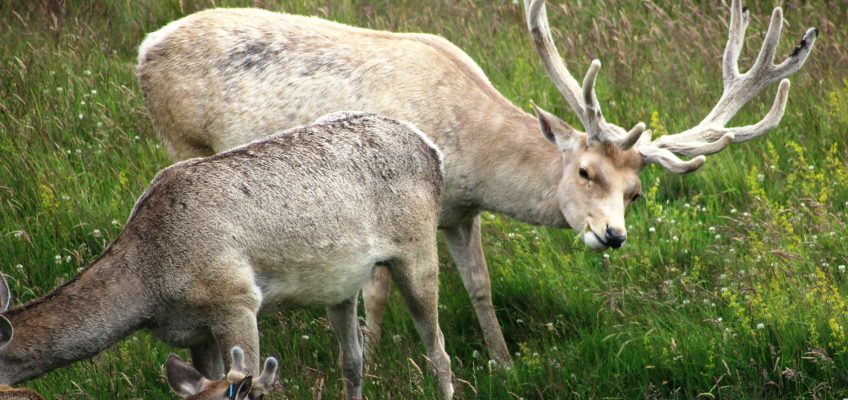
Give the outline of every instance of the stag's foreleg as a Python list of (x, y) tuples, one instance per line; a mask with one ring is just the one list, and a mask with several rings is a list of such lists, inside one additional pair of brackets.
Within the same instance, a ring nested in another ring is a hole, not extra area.
[(500, 365), (506, 367), (511, 366), (511, 360), (492, 302), (491, 287), (488, 269), (482, 248), (480, 215), (473, 218), (454, 227), (444, 229), (447, 247), (461, 275), (465, 287), (470, 297), (482, 329), (483, 335), (489, 349), (490, 357)]

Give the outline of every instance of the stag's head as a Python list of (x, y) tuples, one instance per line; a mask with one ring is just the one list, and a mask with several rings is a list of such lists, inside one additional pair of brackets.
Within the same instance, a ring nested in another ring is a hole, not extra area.
[[(577, 131), (557, 117), (533, 104), (543, 135), (564, 153), (563, 175), (557, 191), (561, 210), (570, 226), (580, 231), (585, 244), (596, 251), (621, 247), (627, 237), (624, 221), (625, 210), (639, 197), (640, 185), (638, 174), (646, 164), (656, 164), (673, 173), (681, 174), (695, 171), (703, 165), (707, 155), (721, 151), (731, 143), (747, 141), (762, 135), (777, 126), (783, 115), (789, 91), (789, 81), (785, 78), (802, 67), (816, 40), (818, 29), (810, 28), (788, 58), (779, 64), (773, 63), (782, 25), (782, 9), (775, 8), (760, 52), (753, 66), (746, 73), (739, 73), (738, 62), (748, 21), (748, 11), (742, 7), (741, 0), (732, 0), (728, 39), (723, 56), (723, 76), (724, 92), (712, 111), (697, 125), (685, 131), (652, 140), (650, 132), (641, 121), (628, 131), (605, 120), (595, 92), (595, 82), (601, 67), (600, 61), (593, 60), (581, 85), (570, 73), (554, 45), (545, 10), (545, 0), (525, 0), (527, 21), (534, 45), (552, 81), (579, 118), (586, 132)], [(752, 126), (726, 127), (727, 122), (748, 102), (767, 86), (781, 79), (772, 108), (762, 120)]]
[(256, 380), (245, 372), (244, 354), (241, 348), (235, 346), (231, 352), (233, 363), (231, 369), (224, 380), (212, 381), (208, 379), (190, 365), (184, 362), (176, 355), (170, 355), (166, 363), (166, 379), (174, 391), (182, 398), (189, 400), (260, 400), (272, 390), (276, 377), (277, 361), (272, 356), (266, 359), (261, 376)]

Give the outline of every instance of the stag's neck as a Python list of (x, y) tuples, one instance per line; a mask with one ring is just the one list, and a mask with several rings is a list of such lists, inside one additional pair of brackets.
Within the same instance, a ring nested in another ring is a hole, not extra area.
[(144, 325), (147, 308), (144, 304), (147, 297), (144, 293), (144, 284), (138, 276), (136, 267), (126, 254), (110, 247), (102, 257), (71, 281), (44, 297), (22, 306), (10, 310), (3, 315), (11, 322), (14, 332), (11, 342), (0, 351), (0, 383), (16, 384), (41, 375), (51, 370), (81, 359), (92, 357)]
[(493, 99), (493, 104), (474, 124), (476, 133), (472, 139), (479, 142), (472, 145), (463, 146), (464, 151), (472, 153), (462, 155), (475, 160), (474, 171), (467, 171), (474, 179), (473, 190), (475, 201), (481, 209), (504, 214), (530, 224), (555, 227), (568, 227), (567, 223), (560, 210), (557, 192), (563, 169), (563, 153), (543, 137), (536, 119), (503, 99)]

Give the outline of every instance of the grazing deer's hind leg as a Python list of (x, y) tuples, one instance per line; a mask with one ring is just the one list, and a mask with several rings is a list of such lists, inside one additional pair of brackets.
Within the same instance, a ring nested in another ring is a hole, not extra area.
[(362, 342), (361, 334), (356, 311), (358, 293), (352, 298), (334, 306), (328, 307), (328, 316), (339, 343), (340, 349), (340, 364), (346, 385), (347, 399), (362, 399), (362, 367), (363, 363)]
[(445, 350), (444, 338), (438, 322), (438, 259), (434, 236), (432, 248), (428, 248), (421, 256), (414, 260), (393, 262), (391, 270), (392, 275), (414, 321), (416, 328), (427, 351), (429, 368), (438, 381), (440, 398), (449, 399), (453, 397), (454, 388), (452, 383), (451, 362), (449, 357)]
[(374, 269), (371, 279), (367, 282), (363, 289), (363, 297), (365, 309), (367, 332), (365, 339), (365, 357), (367, 361), (367, 366), (373, 362), (377, 347), (381, 339), (383, 315), (386, 307), (390, 292), (391, 274), (388, 267), (384, 265), (378, 264)]
[(511, 363), (507, 347), (493, 307), (489, 274), (482, 247), (481, 236), (481, 223), (480, 216), (478, 215), (472, 219), (455, 227), (444, 229), (445, 238), (448, 249), (461, 275), (465, 287), (470, 297), (482, 329), (484, 338), (487, 344), (491, 358), (503, 367), (509, 367)]
[(206, 341), (190, 348), (191, 354), (191, 362), (195, 369), (207, 378), (211, 380), (217, 380), (222, 379), (226, 371), (224, 364), (223, 356), (215, 339), (211, 338)]

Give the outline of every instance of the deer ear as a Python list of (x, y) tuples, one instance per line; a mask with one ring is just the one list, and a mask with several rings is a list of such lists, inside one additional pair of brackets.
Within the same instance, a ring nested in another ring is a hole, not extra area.
[(6, 281), (4, 276), (0, 273), (0, 313), (4, 313), (10, 308), (11, 300), (11, 292)]
[(171, 354), (166, 363), (166, 379), (173, 390), (180, 396), (184, 398), (200, 393), (205, 385), (209, 382), (205, 377), (194, 368), (181, 360), (178, 356)]
[(576, 139), (580, 133), (571, 127), (564, 121), (541, 108), (531, 101), (531, 105), (535, 113), (541, 129), (542, 133), (547, 140), (559, 148), (564, 151), (570, 149), (577, 143)]
[(8, 319), (3, 316), (0, 316), (0, 349), (6, 346), (11, 340), (13, 336), (14, 331), (11, 323)]

